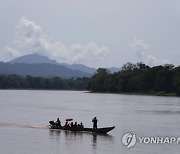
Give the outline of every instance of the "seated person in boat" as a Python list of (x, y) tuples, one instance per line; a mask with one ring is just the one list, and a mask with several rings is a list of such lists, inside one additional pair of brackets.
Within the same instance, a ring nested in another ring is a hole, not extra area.
[(57, 126), (61, 126), (61, 122), (58, 117), (57, 120), (55, 123)]
[(67, 120), (64, 126), (64, 127), (69, 128), (70, 127), (68, 122)]
[(77, 122), (75, 122), (74, 126), (73, 124), (74, 128), (77, 128), (78, 124), (77, 126)]
[(73, 122), (71, 122), (70, 127), (73, 128), (74, 128), (74, 126)]
[(82, 121), (79, 125), (78, 123), (78, 128), (84, 128)]

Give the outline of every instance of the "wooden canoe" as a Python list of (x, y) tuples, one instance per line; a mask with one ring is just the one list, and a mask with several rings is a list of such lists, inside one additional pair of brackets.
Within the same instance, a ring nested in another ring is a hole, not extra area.
[(55, 129), (66, 130), (70, 131), (83, 132), (88, 132), (102, 134), (106, 134), (107, 133), (115, 128), (115, 126), (110, 127), (106, 127), (94, 129), (92, 128), (83, 128), (85, 127), (81, 128), (74, 128), (62, 126), (58, 126), (53, 124), (54, 125), (50, 124), (49, 127), (51, 129)]

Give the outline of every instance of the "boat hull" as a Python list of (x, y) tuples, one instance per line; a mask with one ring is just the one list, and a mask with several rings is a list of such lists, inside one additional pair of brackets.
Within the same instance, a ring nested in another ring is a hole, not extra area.
[(97, 128), (98, 129), (88, 128), (73, 128), (61, 126), (51, 125), (49, 125), (49, 128), (52, 129), (56, 129), (65, 130), (79, 132), (88, 132), (100, 134), (105, 134), (114, 129), (115, 127), (116, 126), (111, 127)]

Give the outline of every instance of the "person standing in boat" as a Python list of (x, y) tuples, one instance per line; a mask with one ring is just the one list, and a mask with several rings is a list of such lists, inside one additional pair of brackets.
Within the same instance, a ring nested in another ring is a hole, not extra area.
[(98, 121), (96, 117), (95, 116), (92, 120), (93, 124), (93, 129), (97, 129), (97, 121)]

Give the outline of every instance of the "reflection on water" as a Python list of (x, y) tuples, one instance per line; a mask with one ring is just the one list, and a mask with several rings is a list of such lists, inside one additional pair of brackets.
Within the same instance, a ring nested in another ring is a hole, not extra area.
[(54, 130), (50, 129), (49, 131), (49, 135), (53, 138), (55, 137), (59, 137), (61, 132), (61, 130)]
[(87, 139), (91, 138), (91, 144), (89, 144), (88, 142), (85, 144), (88, 144), (92, 146), (92, 149), (94, 153), (96, 152), (98, 145), (98, 141), (101, 145), (102, 143), (100, 142), (105, 142), (111, 144), (112, 144), (114, 140), (113, 137), (113, 136), (106, 134), (96, 134), (85, 132), (80, 132), (70, 131), (54, 129), (50, 129), (49, 131), (49, 135), (51, 140), (55, 140), (59, 142), (61, 140), (65, 140), (67, 145), (70, 144), (68, 145), (75, 143), (75, 142), (79, 143), (83, 143), (84, 145), (84, 141), (89, 140)]
[(92, 145), (94, 149), (96, 149), (97, 143), (97, 135), (95, 134), (93, 134), (93, 138), (92, 142), (93, 144)]
[(103, 141), (110, 143), (108, 144), (113, 144), (113, 136), (106, 134), (91, 134), (92, 136), (92, 148), (96, 151), (97, 146), (98, 148), (98, 141), (102, 142)]

